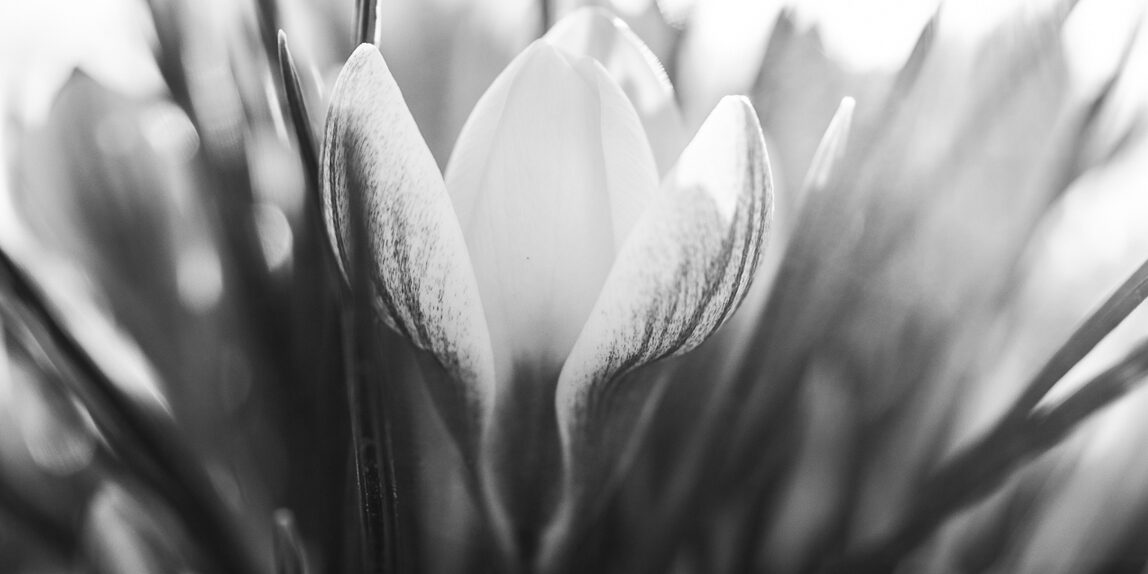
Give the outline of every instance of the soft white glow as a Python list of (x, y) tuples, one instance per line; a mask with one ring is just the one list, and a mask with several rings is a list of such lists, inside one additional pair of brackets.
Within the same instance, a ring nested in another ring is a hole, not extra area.
[(280, 268), (287, 263), (292, 251), (293, 237), (289, 223), (283, 212), (276, 206), (266, 203), (257, 204), (254, 214), (262, 250), (269, 269), (275, 270)]
[(657, 168), (637, 114), (620, 88), (591, 59), (572, 57), (541, 40), (516, 59), (480, 101), (458, 140), (445, 180), (465, 236), (488, 321), (498, 377), (511, 376), (512, 365), (524, 363), (557, 371), (585, 322), (614, 259), (614, 254), (657, 186)]
[(171, 102), (158, 102), (143, 109), (140, 125), (144, 136), (150, 144), (162, 153), (168, 154), (177, 162), (183, 163), (191, 161), (199, 148), (199, 138), (190, 120), (184, 111)]
[(789, 0), (799, 24), (815, 25), (820, 33), (827, 52), (848, 67), (858, 70), (881, 69), (891, 70), (899, 67), (912, 49), (923, 26), (936, 9), (939, 0)]
[(1122, 57), (1133, 38), (1146, 10), (1143, 0), (1106, 0), (1080, 3), (1066, 21), (1063, 36), (1065, 44), (1065, 56), (1071, 73), (1078, 84), (1088, 89), (1094, 89), (1110, 78), (1121, 63)]
[(149, 20), (144, 3), (124, 0), (9, 0), (0, 6), (0, 91), (10, 91), (23, 119), (36, 123), (45, 117), (55, 94), (76, 66), (111, 88), (131, 94), (156, 93), (163, 85), (148, 44)]
[(177, 256), (177, 282), (180, 298), (187, 307), (198, 312), (206, 312), (218, 303), (222, 295), (223, 286), (222, 267), (219, 257), (214, 248), (209, 244), (197, 242), (182, 248)]
[(706, 0), (698, 3), (693, 12), (689, 35), (685, 35), (679, 56), (679, 75), (677, 88), (686, 107), (687, 122), (696, 128), (722, 96), (730, 94), (745, 94), (753, 84), (759, 72), (768, 40), (783, 3), (775, 0)]
[(624, 16), (634, 16), (639, 15), (649, 10), (655, 0), (613, 0), (611, 6), (619, 13)]

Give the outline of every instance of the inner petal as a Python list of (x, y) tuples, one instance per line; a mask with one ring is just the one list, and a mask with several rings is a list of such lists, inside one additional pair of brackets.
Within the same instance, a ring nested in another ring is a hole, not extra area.
[(623, 237), (657, 186), (656, 166), (635, 111), (597, 62), (568, 55), (543, 42), (536, 42), (514, 61), (480, 101), (462, 133), (445, 178), (472, 260), (494, 348), (496, 379), (506, 380), (517, 367), (528, 366), (532, 371), (557, 373), (593, 306)]

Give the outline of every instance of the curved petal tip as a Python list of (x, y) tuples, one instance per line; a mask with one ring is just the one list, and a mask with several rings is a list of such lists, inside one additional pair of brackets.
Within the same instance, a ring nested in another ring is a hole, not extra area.
[[(373, 303), (386, 323), (420, 348), (429, 351), (460, 386), (444, 389), (451, 400), (447, 408), (460, 410), (445, 417), (470, 428), (488, 408), (493, 392), (493, 360), (481, 302), (463, 237), (437, 167), (380, 52), (373, 45), (363, 44), (353, 52), (335, 83), (327, 118), (320, 165), (320, 177), (325, 223), (345, 278), (349, 270), (367, 272)], [(360, 218), (367, 255), (359, 258), (353, 257), (354, 218)], [(362, 261), (366, 269), (353, 270), (356, 261)]]
[(595, 420), (599, 397), (611, 396), (608, 388), (633, 369), (667, 356), (683, 353), (696, 347), (728, 320), (747, 292), (762, 256), (771, 219), (773, 198), (771, 178), (764, 140), (752, 105), (743, 97), (726, 97), (711, 113), (664, 183), (655, 205), (640, 219), (619, 256), (590, 317), (565, 364), (559, 380), (556, 405), (569, 463), (577, 468), (580, 444), (591, 439), (601, 422)]

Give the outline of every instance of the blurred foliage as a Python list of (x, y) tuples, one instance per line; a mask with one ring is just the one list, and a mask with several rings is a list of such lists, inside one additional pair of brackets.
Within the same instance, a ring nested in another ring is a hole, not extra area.
[[(666, 392), (631, 469), (604, 497), (605, 509), (586, 536), (570, 571), (723, 572), (925, 571), (930, 572), (1128, 572), (1148, 566), (1144, 392), (1129, 392), (1141, 379), (1146, 316), (1136, 311), (1013, 426), (1000, 426), (1028, 384), (1095, 307), (1148, 256), (1148, 137), (1148, 46), (1142, 2), (1016, 2), (994, 17), (979, 3), (945, 2), (929, 20), (897, 24), (920, 38), (884, 68), (858, 68), (832, 48), (831, 26), (786, 3), (607, 1), (664, 62), (691, 130), (726, 91), (750, 94), (766, 131), (778, 189), (778, 218), (769, 263), (735, 321), (695, 353), (649, 367)], [(0, 569), (12, 572), (352, 572), (371, 551), (385, 571), (491, 571), (490, 536), (468, 492), (461, 461), (424, 393), (415, 354), (362, 307), (349, 306), (329, 262), (313, 203), (316, 183), (296, 140), (300, 119), (321, 127), (332, 81), (355, 44), (356, 3), (292, 0), (129, 3), (74, 31), (65, 12), (35, 20), (23, 1), (0, 7), (0, 20), (51, 38), (43, 43), (12, 33), (1, 75), (0, 246), (13, 263), (0, 276)], [(383, 52), (438, 163), (444, 166), (464, 119), (492, 79), (526, 44), (579, 2), (380, 1), (367, 31)], [(1128, 374), (1116, 391), (1046, 444), (1025, 435), (1115, 364)], [(835, 109), (846, 95), (857, 102), (844, 150), (821, 181), (805, 177)], [(957, 487), (937, 482), (1003, 437), (1020, 441), (1016, 461), (996, 452), (995, 481), (958, 474)], [(288, 103), (274, 33), (286, 30), (307, 114)], [(97, 61), (91, 46), (134, 55), (135, 75)], [(883, 18), (876, 4), (860, 26)], [(365, 497), (386, 517), (362, 512)]]

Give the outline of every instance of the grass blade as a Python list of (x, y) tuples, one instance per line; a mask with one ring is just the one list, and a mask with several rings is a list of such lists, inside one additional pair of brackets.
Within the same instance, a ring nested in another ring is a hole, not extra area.
[(949, 460), (922, 488), (911, 513), (894, 535), (884, 542), (833, 565), (828, 572), (891, 571), (898, 561), (925, 541), (956, 512), (982, 500), (994, 492), (1027, 463), (1060, 443), (1090, 417), (1124, 396), (1148, 378), (1148, 340), (1144, 340), (1108, 369), (1090, 380), (1060, 403), (1039, 409), (1020, 421), (996, 427), (968, 448)]
[(1006, 422), (1016, 422), (1028, 417), (1052, 387), (1105, 337), (1148, 297), (1148, 261), (1146, 261), (1087, 319), (1054, 354), (1028, 385), (1006, 415)]
[[(347, 391), (351, 419), (352, 439), (359, 498), (364, 568), (369, 573), (395, 572), (395, 523), (390, 496), (394, 489), (389, 443), (382, 434), (386, 429), (377, 382), (377, 350), (372, 308), (369, 298), (372, 291), (368, 274), (370, 253), (362, 197), (353, 191), (349, 194), (351, 237), (350, 264), (347, 271), (351, 285), (342, 296), (343, 342)], [(348, 177), (357, 177), (359, 172), (353, 165), (349, 167)], [(352, 190), (364, 188), (351, 185)]]
[[(282, 30), (278, 31), (278, 60), (282, 79), (299, 149), (300, 160), (304, 168), (304, 173), (308, 186), (317, 187), (319, 174), (318, 163), (318, 147), (303, 93), (300, 78), (294, 60), (289, 48), (286, 33)], [(321, 213), (318, 194), (312, 193), (309, 202), (317, 213)]]

